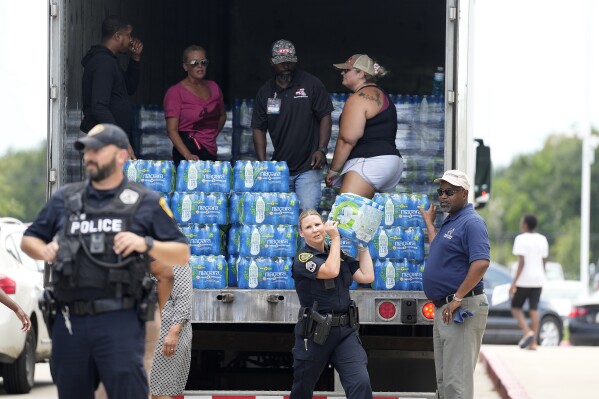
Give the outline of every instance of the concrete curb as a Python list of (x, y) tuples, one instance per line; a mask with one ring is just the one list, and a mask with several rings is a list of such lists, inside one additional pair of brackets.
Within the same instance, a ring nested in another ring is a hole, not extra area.
[(483, 346), (480, 351), (480, 359), (500, 396), (504, 399), (530, 399), (530, 397), (523, 387), (513, 375), (502, 360), (492, 351), (488, 350)]

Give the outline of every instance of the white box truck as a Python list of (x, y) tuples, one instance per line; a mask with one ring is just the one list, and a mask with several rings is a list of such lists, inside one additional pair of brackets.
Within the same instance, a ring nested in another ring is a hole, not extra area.
[[(321, 79), (330, 92), (344, 91), (339, 74), (331, 65), (356, 53), (367, 53), (392, 72), (380, 83), (388, 92), (419, 100), (432, 92), (434, 73), (442, 70), (444, 84), (438, 106), (442, 116), (440, 132), (433, 142), (417, 130), (423, 118), (413, 113), (410, 121), (402, 120), (396, 142), (406, 161), (405, 176), (397, 190), (431, 194), (438, 187), (431, 181), (446, 169), (458, 168), (474, 176), (476, 148), (469, 115), (469, 38), (473, 0), (382, 0), (375, 2), (348, 0), (255, 0), (49, 0), (50, 29), (49, 74), (48, 192), (52, 193), (64, 183), (78, 179), (71, 171), (79, 169), (80, 156), (71, 145), (78, 135), (81, 118), (81, 59), (90, 46), (100, 42), (100, 24), (107, 15), (118, 14), (131, 21), (134, 35), (144, 42), (141, 79), (137, 92), (130, 100), (135, 104), (161, 104), (166, 88), (184, 78), (181, 62), (182, 49), (194, 43), (207, 48), (210, 63), (208, 78), (216, 81), (223, 90), (226, 103), (231, 104), (235, 98), (253, 98), (260, 85), (274, 74), (269, 64), (271, 43), (280, 38), (290, 39), (296, 45), (300, 67)], [(294, 290), (247, 290), (232, 288), (217, 290), (194, 290), (193, 311), (193, 356), (185, 397), (286, 396), (291, 388), (293, 328), (300, 305)], [(432, 322), (434, 307), (421, 291), (383, 291), (361, 288), (350, 293), (360, 308), (360, 334), (369, 359), (368, 366), (375, 397), (435, 397), (436, 386), (433, 357)], [(328, 367), (317, 384), (315, 396), (343, 396), (343, 391), (333, 369)]]

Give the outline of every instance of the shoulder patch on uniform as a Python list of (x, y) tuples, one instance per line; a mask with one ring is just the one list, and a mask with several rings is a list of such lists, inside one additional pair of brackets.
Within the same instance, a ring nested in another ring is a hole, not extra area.
[(310, 272), (314, 272), (316, 268), (317, 265), (316, 264), (314, 261), (308, 261), (305, 265), (307, 270)]
[(163, 197), (161, 197), (159, 201), (159, 204), (161, 207), (170, 218), (173, 218), (173, 214), (168, 205), (165, 198)]
[(305, 263), (309, 260), (314, 256), (314, 254), (307, 252), (303, 252), (298, 255), (298, 259), (302, 262)]
[(128, 205), (130, 205), (136, 203), (140, 196), (140, 194), (133, 190), (126, 188), (127, 189), (123, 190), (119, 196), (119, 199), (124, 203)]

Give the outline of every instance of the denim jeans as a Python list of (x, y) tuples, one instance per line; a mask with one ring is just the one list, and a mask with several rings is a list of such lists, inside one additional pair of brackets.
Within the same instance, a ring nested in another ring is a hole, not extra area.
[(322, 169), (312, 169), (289, 177), (289, 189), (291, 192), (295, 192), (298, 197), (299, 201), (300, 212), (309, 209), (317, 210), (321, 201), (322, 193), (322, 188), (321, 186), (324, 180)]

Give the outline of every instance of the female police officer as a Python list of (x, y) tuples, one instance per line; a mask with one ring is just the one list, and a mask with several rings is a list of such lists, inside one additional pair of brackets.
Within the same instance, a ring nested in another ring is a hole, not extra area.
[[(360, 249), (358, 261), (341, 251), (337, 222), (329, 221), (323, 224), (321, 217), (315, 210), (308, 209), (299, 216), (299, 232), (307, 244), (301, 249), (293, 263), (293, 275), (301, 307), (299, 317), (299, 321), (295, 328), (295, 344), (293, 349), (294, 365), (294, 379), (290, 397), (294, 399), (305, 399), (312, 398), (314, 387), (326, 364), (330, 361), (339, 374), (347, 399), (364, 398), (373, 398), (367, 368), (367, 357), (358, 337), (357, 307), (350, 299), (349, 290), (352, 279), (360, 283), (369, 283), (374, 280), (373, 263), (367, 248)], [(325, 245), (325, 232), (331, 239), (330, 246)]]

